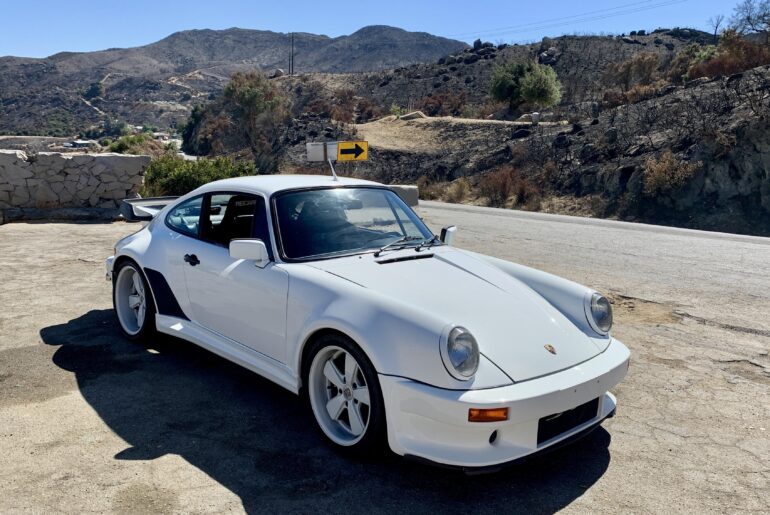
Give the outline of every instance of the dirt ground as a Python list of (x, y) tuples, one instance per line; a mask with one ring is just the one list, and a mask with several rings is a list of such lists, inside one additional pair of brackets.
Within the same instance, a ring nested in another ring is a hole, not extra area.
[(546, 215), (515, 215), (432, 204), (421, 210), (435, 230), (450, 221), (460, 224), (459, 245), (553, 271), (609, 292), (616, 305), (616, 334), (633, 352), (630, 374), (617, 389), (618, 415), (575, 445), (493, 475), (472, 477), (387, 455), (360, 462), (336, 454), (323, 440), (303, 404), (287, 391), (188, 343), (163, 336), (143, 347), (122, 339), (111, 309), (109, 284), (103, 280), (103, 262), (116, 240), (138, 228), (127, 224), (11, 224), (0, 226), (0, 469), (0, 513), (291, 512), (449, 512), (500, 513), (735, 512), (770, 512), (770, 316), (770, 240), (698, 237), (676, 232), (645, 232), (598, 220), (598, 226), (571, 223)]

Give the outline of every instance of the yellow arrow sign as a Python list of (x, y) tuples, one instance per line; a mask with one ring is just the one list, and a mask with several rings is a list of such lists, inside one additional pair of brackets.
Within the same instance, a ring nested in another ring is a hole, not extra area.
[(368, 159), (368, 141), (339, 141), (337, 144), (337, 161), (362, 161)]

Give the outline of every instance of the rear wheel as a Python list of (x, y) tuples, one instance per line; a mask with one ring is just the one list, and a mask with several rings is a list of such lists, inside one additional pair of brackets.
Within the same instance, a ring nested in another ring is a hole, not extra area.
[(126, 337), (132, 340), (141, 340), (155, 332), (155, 308), (151, 292), (143, 275), (136, 264), (130, 261), (124, 261), (118, 265), (113, 286), (113, 304), (121, 329)]
[(341, 336), (327, 335), (315, 342), (310, 350), (306, 378), (307, 392), (311, 408), (319, 427), (328, 439), (341, 448), (362, 456), (383, 445), (385, 433), (385, 411), (378, 379), (375, 370), (363, 352), (351, 341)]

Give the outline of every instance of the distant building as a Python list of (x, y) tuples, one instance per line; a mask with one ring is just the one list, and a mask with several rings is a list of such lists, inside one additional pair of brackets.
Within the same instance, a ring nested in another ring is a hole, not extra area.
[(83, 140), (79, 139), (71, 142), (69, 146), (73, 148), (88, 148), (95, 147), (99, 146), (98, 142), (93, 140)]

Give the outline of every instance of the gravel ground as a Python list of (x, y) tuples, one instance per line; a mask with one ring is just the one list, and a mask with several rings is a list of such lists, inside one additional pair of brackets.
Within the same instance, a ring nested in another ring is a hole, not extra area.
[(573, 446), (492, 475), (470, 477), (384, 455), (361, 463), (337, 454), (325, 444), (303, 404), (289, 392), (188, 343), (163, 336), (143, 347), (121, 339), (111, 308), (109, 284), (103, 280), (102, 261), (118, 238), (138, 228), (127, 224), (11, 224), (0, 226), (0, 435), (0, 512), (351, 512), (566, 512), (570, 513), (663, 512), (770, 512), (770, 315), (770, 239), (729, 236), (602, 221), (429, 203), (420, 209), (434, 229), (455, 222), (460, 228), (457, 245), (535, 266), (593, 286), (610, 294), (616, 304), (616, 335), (634, 352), (629, 377), (615, 391), (619, 400), (618, 416)]

